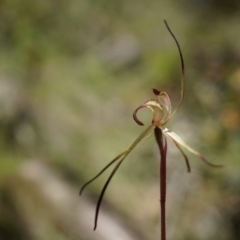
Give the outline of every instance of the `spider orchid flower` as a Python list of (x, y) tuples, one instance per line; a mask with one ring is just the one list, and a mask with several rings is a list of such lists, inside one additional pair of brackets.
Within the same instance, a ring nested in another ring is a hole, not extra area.
[[(215, 165), (209, 162), (198, 152), (191, 147), (186, 143), (175, 133), (164, 127), (168, 121), (172, 118), (181, 105), (183, 100), (184, 95), (185, 77), (184, 63), (182, 54), (179, 43), (169, 27), (166, 21), (164, 20), (166, 26), (168, 30), (172, 36), (177, 46), (179, 52), (181, 63), (182, 74), (181, 85), (181, 98), (179, 103), (176, 109), (172, 112), (170, 99), (167, 93), (153, 88), (153, 92), (157, 99), (148, 100), (139, 106), (133, 113), (133, 117), (137, 124), (144, 125), (137, 117), (137, 113), (140, 109), (145, 108), (149, 108), (153, 113), (153, 118), (151, 123), (137, 138), (128, 148), (117, 156), (110, 162), (94, 177), (83, 185), (81, 189), (79, 194), (81, 195), (86, 186), (95, 180), (106, 170), (115, 163), (117, 163), (111, 173), (103, 187), (98, 200), (95, 213), (94, 230), (96, 230), (97, 226), (98, 217), (101, 204), (103, 198), (106, 190), (112, 178), (122, 163), (129, 154), (137, 145), (142, 140), (147, 137), (154, 131), (156, 141), (160, 151), (161, 160), (160, 173), (160, 195), (161, 207), (162, 231), (165, 231), (165, 210), (166, 188), (166, 165), (167, 143), (166, 136), (171, 139), (178, 149), (183, 156), (186, 162), (188, 172), (190, 172), (190, 165), (187, 156), (182, 149), (182, 147), (186, 148), (187, 150), (195, 155), (204, 162), (209, 165), (213, 167), (222, 167), (222, 165)], [(166, 234), (162, 232), (162, 236)]]
[(222, 165), (216, 165), (209, 162), (198, 152), (191, 147), (176, 134), (177, 133), (172, 132), (167, 128), (163, 128), (167, 122), (171, 119), (174, 113), (174, 111), (172, 115), (171, 110), (171, 102), (169, 97), (166, 92), (161, 92), (157, 89), (153, 89), (153, 93), (157, 96), (157, 100), (153, 100), (153, 99), (147, 101), (141, 105), (134, 111), (133, 116), (134, 120), (140, 125), (144, 125), (137, 117), (137, 113), (139, 109), (145, 108), (149, 108), (153, 113), (153, 117), (152, 124), (146, 129), (151, 129), (148, 131), (152, 131), (156, 128), (160, 128), (165, 136), (169, 137), (180, 151), (186, 161), (188, 172), (190, 172), (190, 165), (188, 159), (188, 158), (184, 152), (181, 147), (185, 148), (190, 152), (195, 155), (207, 164), (213, 167), (219, 167)]

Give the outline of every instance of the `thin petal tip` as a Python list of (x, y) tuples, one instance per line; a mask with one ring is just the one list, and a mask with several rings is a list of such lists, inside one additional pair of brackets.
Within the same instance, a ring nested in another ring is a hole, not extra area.
[(199, 155), (200, 159), (202, 159), (205, 163), (214, 168), (223, 168), (224, 166), (225, 165), (218, 164), (214, 164), (206, 160), (206, 158), (202, 157), (204, 156)]
[(226, 166), (222, 165), (215, 165), (215, 167), (220, 168), (224, 168)]
[(81, 196), (84, 188), (82, 187), (79, 192), (79, 196)]

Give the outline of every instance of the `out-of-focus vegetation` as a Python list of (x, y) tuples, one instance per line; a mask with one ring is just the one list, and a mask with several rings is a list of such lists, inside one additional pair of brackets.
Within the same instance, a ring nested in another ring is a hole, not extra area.
[[(240, 5), (238, 1), (217, 0), (147, 1), (65, 0), (16, 1), (1, 0), (0, 5), (0, 199), (0, 239), (9, 240), (21, 239), (28, 240), (57, 239), (61, 240), (112, 239), (142, 239), (151, 240), (159, 238), (159, 189), (158, 176), (159, 158), (153, 137), (144, 140), (128, 158), (119, 171), (107, 191), (100, 214), (98, 230), (92, 233), (94, 206), (105, 178), (101, 178), (87, 190), (82, 198), (78, 198), (78, 190), (83, 183), (97, 173), (103, 166), (131, 143), (142, 130), (132, 119), (132, 111), (143, 102), (152, 97), (151, 88), (157, 88), (168, 92), (175, 106), (180, 98), (180, 61), (174, 42), (162, 22), (166, 18), (181, 45), (186, 65), (186, 96), (182, 107), (169, 124), (170, 128), (202, 152), (211, 162), (224, 164), (226, 168), (219, 170), (209, 168), (189, 153), (193, 173), (187, 174), (182, 157), (173, 145), (169, 145), (168, 166), (167, 214), (168, 239), (201, 240), (205, 239), (236, 240), (240, 238), (240, 41)], [(142, 111), (139, 117), (147, 122), (151, 120), (151, 113)]]

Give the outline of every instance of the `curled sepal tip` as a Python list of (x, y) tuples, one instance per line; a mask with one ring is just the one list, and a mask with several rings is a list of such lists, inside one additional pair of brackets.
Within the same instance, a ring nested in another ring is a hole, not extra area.
[(133, 113), (133, 118), (138, 125), (143, 126), (144, 124), (138, 119), (137, 114), (138, 110), (145, 107), (146, 106), (141, 106), (137, 108)]
[(161, 125), (161, 121), (163, 117), (164, 114), (163, 109), (159, 102), (153, 99), (147, 101), (141, 105), (134, 111), (133, 116), (133, 117), (137, 124), (141, 125), (145, 125), (137, 118), (137, 113), (139, 109), (144, 108), (149, 108), (153, 113), (153, 117), (152, 124), (156, 126), (159, 125)]

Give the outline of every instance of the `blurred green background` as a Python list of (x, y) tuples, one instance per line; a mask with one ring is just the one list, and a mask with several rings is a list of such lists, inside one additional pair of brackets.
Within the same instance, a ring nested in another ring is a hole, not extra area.
[[(117, 173), (107, 190), (100, 213), (97, 232), (92, 232), (95, 207), (101, 188), (110, 172), (88, 187), (80, 199), (78, 192), (83, 183), (91, 178), (114, 157), (131, 144), (143, 129), (132, 120), (132, 112), (147, 99), (153, 98), (151, 87), (166, 91), (172, 100), (173, 107), (177, 106), (180, 96), (180, 61), (176, 46), (162, 20), (166, 19), (181, 44), (186, 66), (186, 94), (182, 107), (167, 126), (201, 152), (211, 162), (225, 165), (224, 169), (212, 169), (187, 152), (191, 162), (192, 172), (188, 174), (181, 154), (169, 140), (167, 192), (167, 239), (188, 240), (240, 240), (240, 29), (240, 2), (224, 0), (137, 1), (115, 0), (110, 1), (102, 0), (45, 0), (39, 1), (21, 0), (0, 0), (0, 201), (0, 240), (7, 240), (101, 240), (131, 240), (135, 239), (150, 240), (159, 239), (159, 161), (158, 150), (153, 136), (146, 139), (133, 151)], [(151, 121), (151, 111), (139, 111), (139, 118), (146, 123)]]

